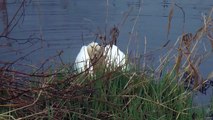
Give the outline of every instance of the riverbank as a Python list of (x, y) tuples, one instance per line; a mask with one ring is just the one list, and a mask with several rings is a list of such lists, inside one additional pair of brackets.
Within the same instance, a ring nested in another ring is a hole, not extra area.
[(211, 117), (212, 112), (212, 103), (208, 108), (197, 106), (193, 102), (193, 96), (194, 92), (198, 92), (198, 90), (192, 90), (188, 89), (186, 82), (181, 80), (179, 75), (174, 72), (168, 72), (163, 70), (160, 76), (156, 77), (151, 70), (141, 71), (135, 69), (125, 72), (118, 69), (113, 71), (106, 71), (102, 73), (95, 73), (95, 78), (85, 73), (73, 74), (73, 71), (69, 67), (61, 66), (61, 68), (56, 71), (55, 70), (42, 76), (37, 75), (25, 77), (19, 77), (20, 82), (14, 81), (18, 76), (9, 74), (5, 71), (1, 71), (1, 107), (0, 112), (1, 110), (0, 118), (3, 119), (68, 119), (136, 119), (179, 119), (183, 120), (190, 119), (204, 119), (207, 117)]

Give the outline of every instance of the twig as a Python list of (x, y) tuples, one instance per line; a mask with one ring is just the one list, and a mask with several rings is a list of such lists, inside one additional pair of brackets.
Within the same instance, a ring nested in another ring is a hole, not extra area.
[[(147, 51), (147, 40), (145, 36), (144, 41), (144, 55), (146, 55)], [(143, 66), (143, 70), (147, 69), (146, 68), (146, 56), (144, 56)]]
[[(142, 11), (142, 5), (141, 5), (138, 11), (138, 13), (136, 17), (136, 20), (135, 20), (133, 25), (132, 28), (130, 36), (128, 42), (127, 47), (127, 51), (126, 55), (128, 56), (129, 52), (129, 49), (130, 43), (132, 39), (132, 34), (134, 33), (135, 27), (138, 21), (140, 15)], [(142, 2), (143, 4), (143, 1)]]

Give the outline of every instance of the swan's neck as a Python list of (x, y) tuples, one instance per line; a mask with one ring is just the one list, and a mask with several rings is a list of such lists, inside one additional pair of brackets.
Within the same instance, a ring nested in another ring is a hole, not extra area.
[(102, 46), (97, 45), (95, 46), (88, 46), (87, 48), (88, 54), (90, 58), (90, 61), (93, 67), (94, 71), (99, 70), (100, 70), (100, 69), (104, 64), (105, 66), (105, 57), (103, 53), (104, 53), (104, 47)]

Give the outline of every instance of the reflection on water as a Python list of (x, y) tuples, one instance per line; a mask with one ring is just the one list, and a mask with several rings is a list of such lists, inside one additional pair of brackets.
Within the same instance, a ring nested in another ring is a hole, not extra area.
[[(146, 37), (148, 42), (147, 46), (150, 51), (161, 46), (167, 42), (167, 28), (169, 11), (172, 5), (171, 1), (167, 0), (156, 1), (150, 0), (124, 0), (108, 0), (109, 4), (107, 5), (106, 1), (96, 0), (32, 0), (23, 2), (15, 0), (0, 0), (0, 26), (1, 24), (0, 31), (1, 35), (6, 35), (8, 32), (8, 21), (12, 21), (10, 28), (11, 32), (9, 33), (8, 38), (2, 37), (0, 39), (0, 45), (5, 47), (0, 47), (0, 64), (4, 63), (8, 60), (12, 62), (17, 59), (22, 63), (39, 65), (49, 57), (58, 54), (58, 52), (63, 51), (62, 58), (64, 62), (72, 62), (77, 54), (81, 46), (95, 40), (97, 34), (104, 34), (109, 37), (110, 29), (114, 26), (119, 26), (120, 34), (117, 43), (122, 52), (126, 50), (128, 41), (132, 40), (129, 47), (132, 54), (143, 53), (144, 39)], [(174, 14), (171, 25), (171, 30), (169, 36), (170, 44), (174, 43), (178, 37), (184, 32), (195, 33), (198, 28), (203, 24), (202, 18), (202, 14), (207, 14), (213, 5), (213, 1), (211, 0), (187, 0), (177, 0), (174, 9)], [(201, 65), (202, 70), (205, 75), (213, 69), (208, 65), (212, 63), (213, 58), (211, 57)], [(207, 49), (210, 50), (208, 43), (204, 43)], [(8, 46), (8, 41), (10, 41), (11, 46)], [(185, 20), (183, 17), (183, 12), (184, 10)], [(139, 12), (140, 8), (142, 9), (140, 15)], [(137, 18), (137, 24), (134, 23)], [(161, 55), (163, 53), (157, 53)]]

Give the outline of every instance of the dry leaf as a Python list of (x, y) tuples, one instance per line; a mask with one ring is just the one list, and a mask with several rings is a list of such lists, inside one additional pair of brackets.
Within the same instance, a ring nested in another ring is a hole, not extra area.
[(204, 27), (202, 27), (199, 29), (198, 30), (194, 36), (193, 39), (196, 40), (200, 40), (203, 35), (205, 30)]
[(213, 71), (209, 74), (208, 75), (207, 79), (212, 79), (213, 77)]
[(168, 22), (167, 35), (167, 39), (170, 32), (171, 22), (173, 16), (174, 10), (174, 4), (171, 8), (170, 13), (169, 11)]

